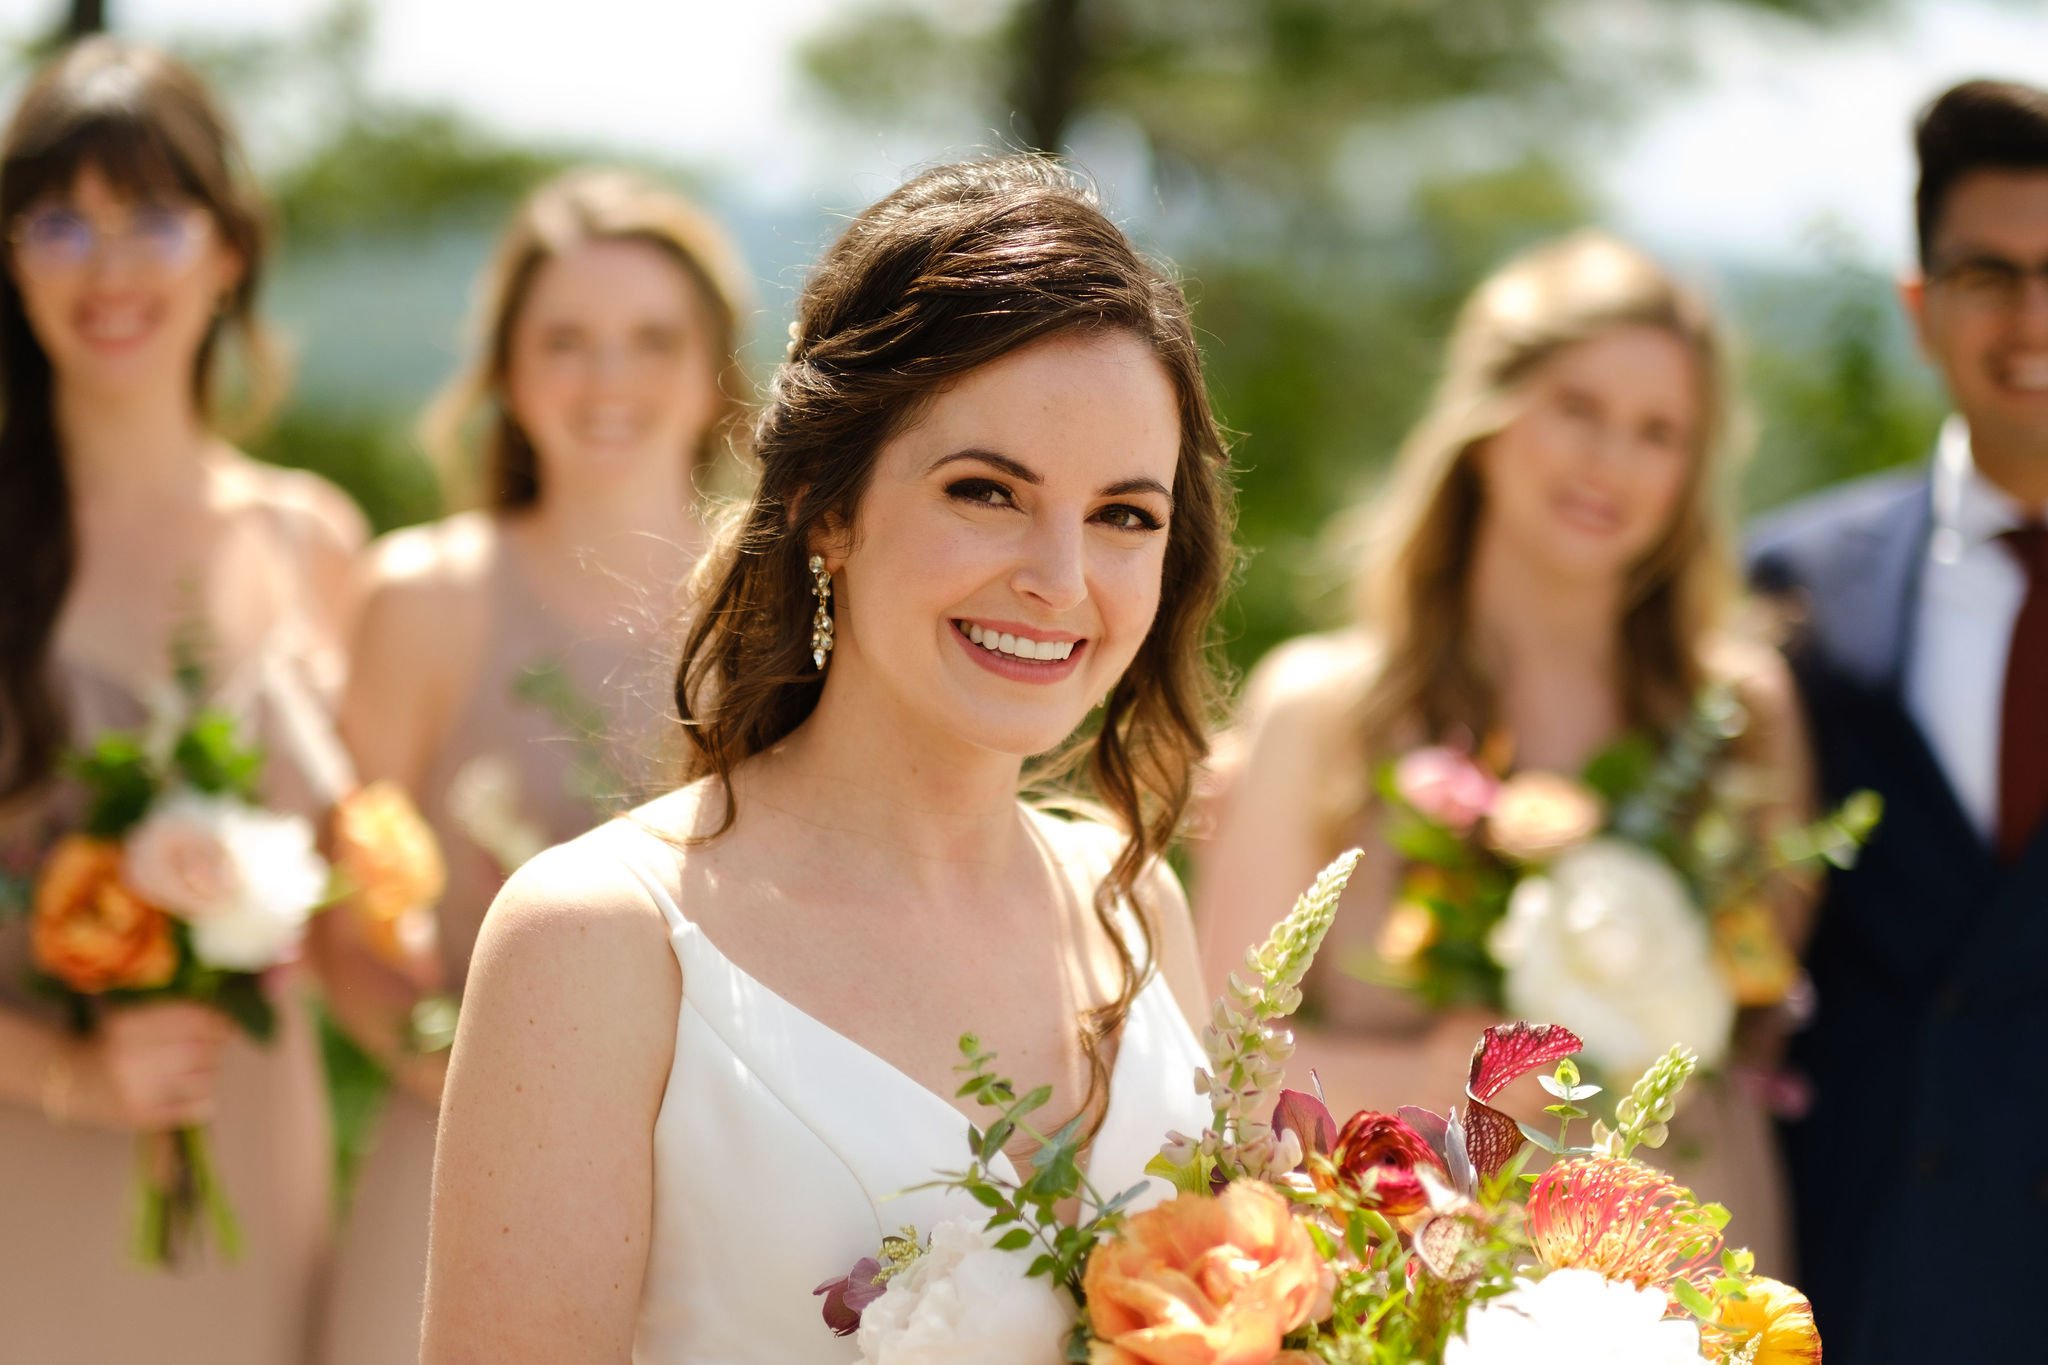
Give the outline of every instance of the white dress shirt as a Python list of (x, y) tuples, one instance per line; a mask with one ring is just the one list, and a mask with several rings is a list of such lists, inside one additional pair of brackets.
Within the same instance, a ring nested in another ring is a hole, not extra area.
[(1923, 568), (1915, 628), (1906, 669), (1906, 705), (1936, 755), (1961, 806), (1987, 844), (1995, 840), (1998, 817), (2000, 729), (2005, 679), (2013, 629), (2026, 594), (2026, 577), (2016, 558), (1996, 538), (2027, 520), (2023, 505), (1985, 478), (1974, 465), (1967, 425), (1954, 415), (1943, 426), (1932, 476), (1933, 527)]

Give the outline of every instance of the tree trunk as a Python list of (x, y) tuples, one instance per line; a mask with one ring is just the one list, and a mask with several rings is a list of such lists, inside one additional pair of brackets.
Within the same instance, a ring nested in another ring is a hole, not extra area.
[(1089, 57), (1082, 29), (1082, 0), (1027, 0), (1021, 17), (1022, 37), (1015, 106), (1021, 120), (1020, 131), (1031, 149), (1055, 154), (1060, 151), (1077, 104), (1079, 85)]
[(62, 29), (62, 38), (68, 42), (88, 35), (105, 31), (107, 27), (106, 0), (70, 0), (67, 16)]

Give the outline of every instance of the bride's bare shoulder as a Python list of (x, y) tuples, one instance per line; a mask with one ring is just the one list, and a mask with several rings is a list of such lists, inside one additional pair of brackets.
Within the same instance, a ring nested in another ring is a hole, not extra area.
[(607, 990), (633, 983), (662, 988), (674, 978), (674, 960), (666, 947), (667, 925), (658, 900), (661, 864), (649, 834), (623, 826), (624, 817), (549, 849), (519, 867), (495, 898), (484, 920), (471, 971), (477, 976), (519, 979), (553, 975), (566, 982), (603, 982)]

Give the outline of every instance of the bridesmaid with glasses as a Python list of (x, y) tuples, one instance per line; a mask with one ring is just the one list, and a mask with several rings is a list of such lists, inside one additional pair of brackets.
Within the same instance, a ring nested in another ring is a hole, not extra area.
[[(256, 464), (224, 440), (216, 424), (223, 350), (240, 342), (263, 374), (254, 306), (266, 250), (262, 216), (228, 126), (195, 75), (148, 48), (98, 38), (58, 56), (26, 88), (0, 146), (0, 222), (6, 226), (0, 312), (0, 868), (25, 889), (45, 850), (80, 817), (78, 794), (63, 772), (64, 751), (106, 729), (141, 726), (173, 685), (175, 641), (199, 636), (215, 703), (236, 711), (267, 750), (265, 802), (311, 815), (325, 810), (348, 779), (327, 715), (350, 622), (352, 567), (364, 530), (354, 507), (320, 479)], [(0, 1355), (9, 1360), (271, 1365), (308, 1358), (328, 1218), (330, 1143), (316, 1041), (292, 974), (277, 982), (278, 1036), (259, 1047), (206, 1007), (158, 1003), (106, 1008), (91, 1033), (74, 1034), (61, 1007), (26, 990), (30, 929), (26, 915), (0, 917)], [(141, 1270), (130, 1257), (137, 1136), (197, 1122), (211, 1125), (216, 1169), (245, 1235), (239, 1262), (199, 1264), (176, 1275)]]

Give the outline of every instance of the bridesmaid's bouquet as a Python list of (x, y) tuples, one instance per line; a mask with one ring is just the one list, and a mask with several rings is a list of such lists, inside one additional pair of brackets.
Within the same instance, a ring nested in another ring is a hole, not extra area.
[(1588, 1059), (1609, 1074), (1634, 1074), (1671, 1042), (1684, 1043), (1711, 1069), (1725, 1060), (1737, 1009), (1780, 1005), (1799, 983), (1799, 967), (1769, 907), (1771, 880), (1793, 870), (1851, 863), (1880, 815), (1878, 797), (1863, 791), (1814, 824), (1767, 839), (1758, 832), (1758, 812), (1771, 795), (1728, 751), (1748, 722), (1730, 687), (1713, 684), (1701, 692), (1686, 723), (1660, 751), (1638, 735), (1598, 754), (1578, 779), (1539, 770), (1498, 778), (1484, 761), (1443, 745), (1417, 749), (1380, 770), (1377, 787), (1390, 815), (1387, 838), (1410, 868), (1365, 972), (1372, 978), (1410, 990), (1434, 1008), (1467, 1003), (1516, 1015), (1561, 1019), (1584, 1037)]
[[(856, 1339), (865, 1365), (938, 1361), (1017, 1365), (1318, 1365), (1490, 1365), (1567, 1359), (1653, 1365), (1787, 1365), (1822, 1358), (1809, 1302), (1792, 1287), (1756, 1275), (1749, 1253), (1724, 1246), (1727, 1210), (1703, 1203), (1635, 1153), (1660, 1144), (1696, 1059), (1676, 1046), (1649, 1068), (1607, 1122), (1593, 1121), (1583, 1143), (1570, 1140), (1599, 1087), (1584, 1084), (1572, 1059), (1580, 1040), (1561, 1026), (1517, 1024), (1487, 1030), (1473, 1054), (1462, 1102), (1441, 1115), (1420, 1108), (1358, 1112), (1340, 1125), (1316, 1096), (1282, 1087), (1292, 1039), (1283, 1026), (1358, 855), (1354, 850), (1327, 869), (1219, 999), (1203, 1040), (1209, 1063), (1195, 1078), (1213, 1113), (1201, 1135), (1172, 1134), (1148, 1171), (1173, 1182), (1174, 1198), (1134, 1215), (1125, 1211), (1142, 1187), (1103, 1200), (1078, 1173), (1079, 1119), (1045, 1139), (1030, 1177), (1015, 1183), (997, 1174), (993, 1158), (1049, 1096), (1044, 1087), (1020, 1096), (972, 1039), (963, 1039), (965, 1085), (995, 1116), (970, 1136), (970, 1165), (939, 1182), (966, 1191), (989, 1215), (893, 1236), (843, 1278), (821, 1286), (827, 1327)], [(1551, 1096), (1556, 1129), (1517, 1121), (1493, 1106), (1509, 1083), (1534, 1072)], [(1553, 1154), (1541, 1176), (1520, 1174), (1532, 1147)], [(1055, 1211), (1078, 1195), (1083, 1217), (1068, 1226)]]
[[(309, 918), (329, 897), (330, 871), (307, 819), (264, 809), (256, 797), (262, 754), (242, 742), (231, 715), (199, 708), (169, 733), (107, 732), (71, 762), (88, 798), (81, 827), (55, 844), (35, 880), (31, 927), (33, 959), (44, 987), (68, 1001), (74, 1026), (86, 1033), (100, 1009), (145, 1001), (186, 1000), (214, 1006), (255, 1039), (269, 1039), (276, 1029), (275, 1010), (264, 988), (263, 975), (295, 957)], [(240, 1255), (239, 1229), (213, 1167), (205, 1128), (192, 1126), (142, 1137), (137, 1255), (149, 1266), (175, 1266), (199, 1238), (203, 1218), (227, 1258)]]

